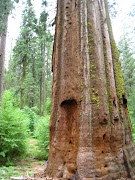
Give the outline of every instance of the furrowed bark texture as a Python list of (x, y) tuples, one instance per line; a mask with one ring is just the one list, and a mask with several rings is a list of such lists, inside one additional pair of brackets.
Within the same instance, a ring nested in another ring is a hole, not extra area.
[(128, 178), (133, 178), (135, 161), (134, 148), (130, 122), (128, 113), (126, 96), (122, 74), (117, 50), (113, 36), (107, 6), (106, 0), (57, 0), (57, 8), (56, 29), (53, 56), (53, 85), (50, 130), (50, 140), (49, 161), (47, 169), (47, 173), (48, 177), (54, 177), (58, 179), (109, 179), (107, 180), (116, 179), (121, 177)]

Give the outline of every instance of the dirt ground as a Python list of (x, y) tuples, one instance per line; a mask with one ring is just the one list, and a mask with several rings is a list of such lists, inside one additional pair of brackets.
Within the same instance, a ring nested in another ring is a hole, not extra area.
[(37, 141), (34, 139), (30, 139), (29, 144), (30, 144), (29, 151), (30, 156), (26, 157), (28, 158), (23, 159), (19, 162), (15, 163), (17, 164), (15, 165), (20, 167), (20, 171), (22, 175), (23, 176), (27, 178), (28, 180), (33, 179), (35, 180), (46, 179), (45, 176), (45, 170), (47, 166), (47, 162), (44, 160), (38, 160), (35, 156), (37, 149), (36, 150), (37, 146)]
[(20, 167), (19, 171), (21, 172), (22, 176), (26, 177), (29, 180), (31, 179), (38, 180), (42, 178), (43, 179), (45, 175), (45, 172), (44, 174), (47, 164), (44, 160), (44, 162), (42, 161), (32, 160), (28, 159), (28, 161), (24, 160), (20, 161), (22, 162), (17, 163), (18, 167), (19, 165)]
[(47, 162), (48, 161), (44, 160), (44, 155), (43, 158), (38, 156), (38, 153), (40, 156), (40, 152), (37, 145), (37, 140), (35, 139), (30, 139), (29, 142), (29, 147), (24, 157), (18, 157), (13, 159), (13, 162), (10, 163), (12, 164), (8, 166), (0, 165), (0, 180), (10, 180), (10, 179), (14, 180), (21, 179), (34, 180), (47, 179), (43, 176), (45, 176), (45, 170), (47, 166)]

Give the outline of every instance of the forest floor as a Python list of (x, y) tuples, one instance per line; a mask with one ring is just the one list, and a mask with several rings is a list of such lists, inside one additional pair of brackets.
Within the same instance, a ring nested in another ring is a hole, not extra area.
[[(13, 161), (15, 162), (11, 165), (7, 167), (5, 166), (0, 166), (0, 180), (20, 180), (49, 180), (49, 179), (45, 177), (45, 170), (47, 166), (47, 162), (44, 160), (40, 160), (36, 158), (36, 155), (38, 150), (37, 146), (37, 142), (36, 139), (30, 139), (29, 142), (29, 147), (27, 152), (23, 159), (22, 157), (20, 157), (20, 161), (18, 158)], [(119, 178), (121, 179), (116, 179), (119, 180), (129, 180), (131, 179)], [(51, 178), (50, 180), (52, 180)]]
[(29, 180), (35, 179), (34, 180), (44, 179), (44, 171), (46, 168), (47, 164), (45, 160), (40, 160), (35, 157), (35, 156), (37, 149), (37, 141), (34, 139), (30, 139), (29, 142), (29, 147), (26, 155), (22, 158), (22, 156), (20, 160), (16, 159), (15, 158), (14, 163), (7, 167), (5, 166), (0, 167), (0, 180), (10, 180), (12, 176), (13, 177), (25, 177)]

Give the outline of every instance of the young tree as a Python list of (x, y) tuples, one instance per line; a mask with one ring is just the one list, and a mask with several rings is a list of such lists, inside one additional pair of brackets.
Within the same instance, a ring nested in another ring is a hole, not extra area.
[(56, 26), (55, 39), (53, 53), (53, 79), (52, 100), (50, 130), (50, 139), (49, 160), (47, 168), (47, 176), (64, 179), (116, 179), (121, 177), (128, 178), (133, 178), (134, 174), (134, 166), (135, 160), (134, 145), (132, 135), (131, 126), (128, 114), (126, 94), (125, 93), (124, 82), (117, 50), (112, 31), (108, 11), (107, 0), (89, 0), (91, 1), (83, 0), (84, 1), (76, 0), (62, 0), (64, 1), (57, 0), (57, 7)]

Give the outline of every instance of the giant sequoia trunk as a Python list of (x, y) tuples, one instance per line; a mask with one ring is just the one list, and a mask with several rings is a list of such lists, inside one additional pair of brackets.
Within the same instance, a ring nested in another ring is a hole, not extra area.
[(133, 138), (132, 137), (131, 126), (128, 114), (127, 103), (124, 85), (117, 49), (113, 38), (106, 0), (57, 0), (57, 7), (56, 30), (53, 55), (53, 85), (50, 130), (50, 140), (49, 161), (47, 169), (47, 175), (50, 177), (55, 177), (59, 179), (109, 179), (107, 180), (116, 179), (122, 177), (129, 178), (133, 178), (135, 161)]

